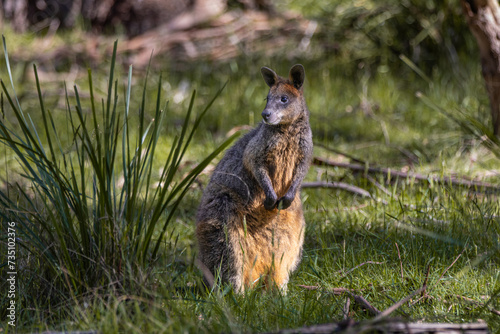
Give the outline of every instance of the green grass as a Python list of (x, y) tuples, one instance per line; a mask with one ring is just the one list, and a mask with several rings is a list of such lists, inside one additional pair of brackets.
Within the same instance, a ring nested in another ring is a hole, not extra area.
[[(26, 248), (18, 247), (19, 271), (18, 281), (19, 301), (17, 329), (22, 331), (65, 330), (98, 330), (102, 332), (259, 332), (341, 321), (347, 295), (334, 295), (330, 288), (343, 287), (355, 290), (381, 311), (422, 287), (428, 273), (427, 298), (415, 297), (391, 315), (410, 321), (457, 322), (486, 321), (493, 332), (500, 330), (500, 318), (488, 309), (500, 310), (500, 206), (497, 193), (401, 179), (388, 183), (380, 176), (373, 176), (386, 190), (377, 187), (373, 181), (344, 169), (312, 166), (306, 180), (342, 181), (367, 189), (377, 200), (363, 198), (341, 190), (307, 189), (302, 191), (307, 226), (302, 263), (290, 280), (288, 294), (254, 289), (239, 296), (226, 286), (208, 292), (202, 286), (202, 275), (194, 265), (196, 250), (194, 234), (196, 209), (209, 173), (203, 173), (186, 186), (186, 192), (166, 228), (165, 238), (158, 239), (170, 211), (163, 212), (150, 240), (158, 247), (157, 256), (144, 258), (144, 254), (152, 255), (154, 247), (138, 256), (122, 251), (121, 275), (105, 274), (82, 284), (83, 277), (65, 285), (64, 271), (49, 263), (43, 250), (23, 237)], [(131, 125), (124, 127), (123, 118), (113, 123), (118, 134), (115, 170), (122, 171), (122, 137), (129, 128), (131, 155), (139, 137), (168, 101), (165, 118), (155, 141), (156, 149), (145, 169), (151, 168), (151, 185), (157, 183), (176, 139), (182, 132), (188, 109), (196, 116), (203, 111), (224, 84), (228, 82), (200, 123), (173, 179), (177, 184), (225, 140), (228, 132), (237, 126), (258, 124), (268, 90), (260, 75), (260, 66), (269, 66), (284, 76), (291, 64), (302, 62), (306, 70), (305, 90), (315, 142), (347, 153), (372, 165), (408, 170), (426, 174), (476, 178), (499, 185), (499, 147), (493, 138), (486, 140), (489, 111), (478, 59), (459, 51), (456, 63), (448, 64), (448, 58), (416, 64), (428, 79), (417, 73), (397, 56), (383, 56), (388, 51), (366, 44), (365, 33), (355, 36), (339, 54), (313, 53), (295, 57), (254, 55), (237, 58), (224, 63), (201, 61), (182, 70), (160, 63), (160, 69), (149, 74), (147, 87), (143, 72), (135, 72), (129, 81), (127, 69), (115, 66), (114, 80), (108, 80), (112, 57), (92, 71), (97, 116), (107, 112), (106, 99), (118, 95), (117, 108), (122, 114), (129, 96)], [(79, 153), (67, 151), (74, 145), (73, 134), (80, 123), (75, 119), (72, 127), (65, 103), (66, 97), (61, 82), (39, 82), (48, 118), (49, 109), (56, 125), (55, 131), (49, 124), (51, 139), (57, 133), (66, 158), (77, 166)], [(20, 159), (6, 143), (0, 150), (0, 174), (5, 191), (5, 178), (22, 186), (17, 191), (10, 189), (10, 200), (17, 205), (27, 196), (40, 211), (40, 219), (24, 218), (32, 224), (57, 223), (57, 218), (42, 220), (54, 206), (44, 204), (30, 180), (18, 174)], [(32, 117), (49, 162), (51, 155), (35, 82), (30, 79), (31, 65), (11, 60), (12, 78), (24, 112)], [(85, 119), (82, 123), (94, 128), (87, 72), (75, 78)], [(139, 197), (130, 210), (143, 208), (145, 222), (164, 201), (144, 200), (147, 187), (137, 188)], [(14, 117), (16, 105), (10, 106), (3, 92), (3, 122), (17, 133), (23, 134), (20, 121)], [(352, 303), (349, 316), (358, 321), (373, 319), (372, 315), (358, 305)], [(85, 257), (71, 255), (66, 259), (75, 263), (75, 273), (86, 274)], [(98, 148), (99, 139), (90, 132), (78, 141), (92, 150)], [(343, 161), (348, 158), (316, 146), (315, 155)], [(325, 4), (322, 8), (310, 6), (310, 16), (340, 10)], [(116, 264), (107, 254), (107, 266), (94, 269), (111, 272)], [(68, 98), (75, 118), (75, 91), (68, 88)], [(96, 238), (102, 237), (103, 254), (114, 253), (107, 248), (106, 230)], [(0, 315), (4, 320), (7, 298), (4, 294), (0, 298)], [(374, 32), (383, 40), (391, 30), (387, 25)], [(2, 61), (1, 79), (9, 83), (5, 65)], [(64, 247), (59, 246), (52, 251), (63, 258)], [(38, 154), (28, 163), (37, 165), (43, 155)], [(306, 290), (298, 285), (320, 286), (318, 290)], [(194, 103), (190, 108), (191, 94), (194, 89), (198, 92)], [(321, 33), (313, 50), (320, 48), (323, 41)], [(43, 235), (47, 237), (54, 232), (48, 225)], [(148, 247), (132, 238), (127, 240), (141, 247)], [(111, 186), (103, 195), (122, 189)], [(78, 227), (78, 216), (73, 214), (71, 222)], [(363, 9), (370, 8), (371, 1), (362, 1)], [(17, 36), (8, 31), (7, 43)], [(88, 172), (93, 164), (79, 165)], [(62, 169), (62, 159), (52, 164)], [(120, 174), (108, 173), (109, 181)], [(135, 129), (144, 120), (142, 132)], [(465, 301), (462, 296), (474, 300), (476, 304)], [(289, 1), (291, 6), (308, 6)], [(3, 210), (2, 233), (6, 218)], [(87, 201), (92, 204), (92, 190)], [(333, 22), (342, 27), (343, 20)], [(76, 242), (82, 234), (75, 232)], [(13, 328), (1, 327), (6, 333)], [(352, 45), (365, 45), (363, 50)]]

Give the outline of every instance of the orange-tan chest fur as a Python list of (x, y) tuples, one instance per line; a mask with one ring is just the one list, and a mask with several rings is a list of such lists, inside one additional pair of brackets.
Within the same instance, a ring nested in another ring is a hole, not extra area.
[(265, 163), (274, 189), (278, 197), (284, 196), (284, 195), (290, 186), (297, 161), (301, 159), (302, 153), (299, 146), (299, 141), (298, 137), (284, 136), (278, 138), (272, 142), (268, 143), (263, 153), (265, 159)]

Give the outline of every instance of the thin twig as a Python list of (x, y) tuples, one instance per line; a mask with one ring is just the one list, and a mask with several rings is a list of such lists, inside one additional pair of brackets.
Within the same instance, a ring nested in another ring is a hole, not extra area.
[[(426, 276), (423, 284), (420, 290), (421, 290), (421, 297), (412, 303), (411, 305), (413, 305), (417, 303), (422, 299), (426, 298), (430, 298), (429, 297), (426, 290), (430, 271), (430, 263), (427, 268)], [(446, 268), (438, 279), (433, 285), (434, 286), (441, 280), (444, 275), (456, 262), (462, 255), (465, 250), (465, 247), (460, 254), (455, 259), (451, 264), (450, 266)]]
[(465, 247), (460, 254), (455, 259), (451, 264), (450, 266), (446, 268), (438, 279), (433, 285), (434, 286), (441, 280), (444, 275), (456, 262), (462, 255), (465, 250)]
[(397, 242), (395, 243), (397, 250), (398, 256), (400, 264), (401, 275), (401, 279), (404, 280), (403, 269), (403, 268), (400, 252)]
[(427, 285), (428, 280), (430, 271), (430, 263), (427, 268), (426, 276), (422, 287), (423, 289), (421, 295), (421, 297), (423, 297), (427, 295), (426, 291)]
[[(367, 264), (384, 264), (383, 262), (367, 261), (365, 262), (360, 264), (350, 269), (342, 275), (345, 276), (346, 276), (353, 271), (358, 268)], [(339, 273), (343, 273), (342, 269), (336, 272)]]
[(367, 191), (363, 189), (346, 183), (340, 182), (304, 182), (301, 187), (304, 188), (336, 188), (348, 191), (359, 195), (364, 197), (373, 198), (371, 194)]
[(373, 306), (363, 297), (359, 295), (354, 295), (356, 294), (349, 293), (354, 299), (356, 303), (357, 303), (363, 306), (374, 315), (377, 316), (382, 313), (378, 310), (378, 309)]
[(393, 195), (388, 189), (383, 186), (372, 177), (370, 175), (366, 175), (366, 178), (378, 188), (387, 195), (392, 197)]
[(329, 212), (331, 211), (336, 212), (340, 212), (344, 211), (345, 212), (349, 212), (359, 210), (369, 206), (371, 205), (368, 203), (364, 203), (356, 206), (337, 208), (330, 209), (324, 207), (318, 208), (316, 212)]
[(423, 287), (421, 287), (408, 296), (391, 306), (379, 314), (375, 317), (374, 321), (378, 321), (388, 316), (393, 312), (399, 308), (404, 304), (407, 302), (416, 295), (423, 291)]
[(320, 143), (314, 142), (314, 146), (316, 147), (320, 147), (328, 151), (344, 156), (357, 163), (361, 164), (365, 164), (365, 161), (359, 159), (347, 153), (340, 151), (336, 149), (332, 148)]
[[(365, 203), (357, 206), (338, 208), (337, 208), (331, 210), (335, 212), (347, 211), (349, 212), (359, 210), (364, 208), (370, 205), (369, 203)], [(318, 208), (318, 212), (320, 212), (323, 210), (319, 209)], [(323, 211), (325, 211), (324, 209)]]
[(423, 299), (425, 298), (426, 299), (433, 299), (435, 298), (426, 294), (425, 296), (422, 296), (410, 303), (411, 308), (412, 307), (417, 304)]
[(441, 184), (449, 184), (457, 186), (462, 186), (482, 188), (487, 188), (493, 191), (500, 192), (500, 187), (494, 184), (476, 181), (472, 181), (464, 179), (458, 179), (453, 177), (443, 176), (445, 177), (429, 176), (417, 173), (403, 172), (387, 168), (382, 168), (370, 167), (367, 165), (353, 164), (337, 162), (319, 157), (314, 157), (313, 164), (320, 165), (326, 165), (336, 167), (349, 169), (355, 171), (374, 174), (375, 173), (382, 174), (389, 179), (393, 177), (413, 179), (423, 181), (430, 181)]
[[(327, 290), (330, 292), (334, 292), (332, 293), (336, 295), (341, 295), (345, 293), (350, 293), (354, 290), (352, 290), (345, 288), (333, 288), (329, 289), (324, 289)], [(302, 285), (298, 285), (298, 287), (309, 290), (315, 290), (322, 289), (322, 287), (318, 286), (312, 286)]]
[[(340, 182), (321, 182), (304, 182), (301, 187), (304, 188), (336, 188), (348, 191), (359, 195), (365, 197), (370, 198), (374, 200), (378, 200), (367, 191), (363, 189), (346, 183)], [(386, 205), (389, 203), (383, 199), (379, 199), (380, 202)]]
[(344, 320), (348, 319), (349, 315), (350, 306), (351, 300), (348, 296), (346, 299), (346, 303), (344, 304), (343, 313), (343, 320)]

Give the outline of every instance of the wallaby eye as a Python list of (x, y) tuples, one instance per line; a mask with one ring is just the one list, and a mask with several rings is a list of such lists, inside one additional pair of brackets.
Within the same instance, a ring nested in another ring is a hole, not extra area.
[(286, 96), (281, 96), (281, 102), (284, 103), (288, 102), (288, 97)]

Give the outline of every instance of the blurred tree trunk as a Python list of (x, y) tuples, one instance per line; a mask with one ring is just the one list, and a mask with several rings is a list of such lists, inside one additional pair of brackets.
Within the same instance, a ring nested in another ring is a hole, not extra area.
[(500, 8), (498, 0), (463, 0), (461, 1), (465, 16), (470, 29), (477, 41), (480, 52), (483, 77), (484, 77), (489, 98), (492, 117), (493, 129), (495, 135), (500, 135)]

